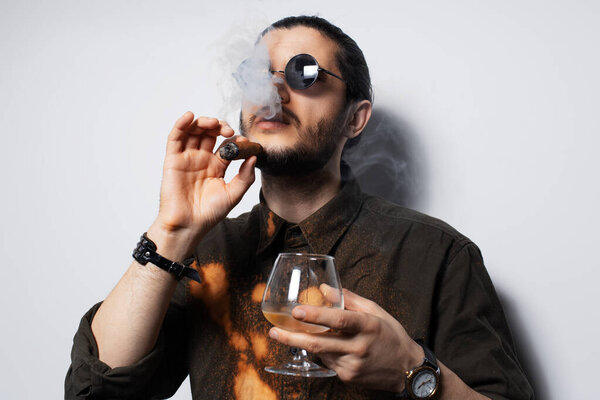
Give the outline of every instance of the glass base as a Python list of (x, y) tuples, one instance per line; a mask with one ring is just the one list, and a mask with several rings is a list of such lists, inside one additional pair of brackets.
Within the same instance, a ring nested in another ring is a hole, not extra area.
[(307, 352), (303, 349), (299, 349), (293, 348), (294, 357), (293, 360), (279, 366), (273, 367), (264, 367), (267, 372), (292, 376), (311, 377), (332, 377), (337, 375), (335, 371), (323, 367), (308, 360)]
[(266, 372), (293, 376), (310, 377), (332, 377), (337, 375), (335, 371), (322, 367), (310, 361), (292, 361), (276, 367), (265, 367)]

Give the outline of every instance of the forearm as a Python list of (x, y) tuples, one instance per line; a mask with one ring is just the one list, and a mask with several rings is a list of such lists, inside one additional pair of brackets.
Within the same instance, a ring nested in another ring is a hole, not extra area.
[[(148, 231), (148, 238), (154, 242), (160, 255), (172, 261), (181, 262), (192, 254), (194, 247), (211, 228), (225, 217), (239, 201), (254, 181), (254, 167), (257, 157), (251, 157), (242, 163), (238, 174), (228, 183), (223, 179), (230, 161), (222, 159), (211, 151), (215, 146), (217, 136), (230, 137), (234, 135), (233, 129), (225, 122), (215, 118), (201, 117), (195, 120), (192, 112), (186, 112), (175, 123), (168, 137), (161, 189), (159, 214), (156, 221)], [(92, 332), (98, 345), (99, 359), (111, 367), (130, 365), (138, 361), (150, 352), (155, 345), (171, 299), (178, 283), (171, 274), (151, 264), (141, 265), (134, 261), (98, 310), (92, 322)]]
[(478, 393), (472, 389), (466, 384), (453, 372), (438, 360), (438, 364), (441, 372), (441, 388), (439, 400), (490, 400), (489, 398)]
[[(92, 330), (98, 346), (99, 359), (112, 368), (129, 365), (138, 361), (151, 351), (155, 344), (170, 301), (177, 285), (177, 281), (171, 274), (151, 264), (142, 265), (134, 261), (98, 310), (92, 322)], [(148, 231), (148, 237), (155, 242), (161, 255), (173, 261), (180, 261), (189, 256), (193, 248), (193, 238), (183, 235), (170, 234), (152, 225)]]

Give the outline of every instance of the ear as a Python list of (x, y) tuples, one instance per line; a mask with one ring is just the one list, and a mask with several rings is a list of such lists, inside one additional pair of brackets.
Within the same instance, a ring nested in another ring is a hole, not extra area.
[(353, 110), (352, 114), (349, 117), (349, 121), (348, 128), (345, 136), (349, 139), (356, 137), (362, 132), (365, 127), (371, 116), (372, 109), (372, 105), (370, 101), (366, 100), (362, 100), (354, 104), (351, 109)]

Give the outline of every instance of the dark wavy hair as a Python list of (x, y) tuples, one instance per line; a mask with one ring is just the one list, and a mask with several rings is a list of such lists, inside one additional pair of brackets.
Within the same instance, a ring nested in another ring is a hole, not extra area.
[(332, 40), (338, 45), (338, 51), (336, 55), (337, 65), (346, 84), (346, 103), (348, 105), (355, 101), (368, 100), (373, 103), (373, 96), (369, 71), (363, 53), (355, 41), (346, 34), (339, 28), (323, 18), (315, 16), (307, 16), (303, 15), (283, 18), (273, 23), (262, 32), (260, 36), (261, 38), (271, 30), (276, 29), (290, 29), (297, 26), (301, 26), (313, 28)]

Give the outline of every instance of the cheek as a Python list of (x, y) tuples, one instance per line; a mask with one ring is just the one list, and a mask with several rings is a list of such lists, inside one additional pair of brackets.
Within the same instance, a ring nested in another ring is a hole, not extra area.
[(330, 106), (327, 102), (319, 101), (312, 101), (300, 109), (297, 113), (301, 123), (302, 123), (303, 127), (308, 127), (316, 125), (320, 120), (329, 115), (330, 111)]
[(321, 93), (317, 96), (313, 96), (309, 99), (302, 99), (307, 100), (304, 105), (305, 115), (306, 118), (314, 123), (319, 121), (324, 118), (330, 118), (338, 114), (343, 104), (343, 99), (339, 96), (328, 93)]

